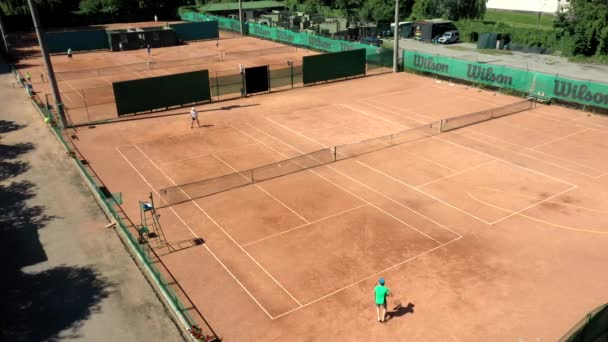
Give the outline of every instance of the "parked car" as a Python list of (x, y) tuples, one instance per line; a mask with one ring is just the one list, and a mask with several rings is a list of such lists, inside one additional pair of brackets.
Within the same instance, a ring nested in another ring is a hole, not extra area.
[(382, 40), (372, 36), (368, 36), (370, 37), (365, 37), (360, 39), (360, 43), (370, 45), (379, 47), (382, 46)]
[(447, 31), (437, 40), (441, 44), (447, 44), (454, 43), (459, 41), (459, 32), (457, 31)]

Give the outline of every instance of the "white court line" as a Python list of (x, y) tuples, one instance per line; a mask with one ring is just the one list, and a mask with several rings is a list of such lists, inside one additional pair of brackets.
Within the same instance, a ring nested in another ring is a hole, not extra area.
[(511, 214), (507, 216), (497, 220), (492, 223), (492, 225), (496, 224), (510, 217), (521, 213), (525, 211), (552, 199), (568, 192), (578, 187), (574, 186), (554, 195), (547, 198), (543, 200), (529, 206)]
[(434, 164), (442, 168), (449, 170), (453, 172), (457, 172), (459, 171), (452, 168), (432, 160), (422, 157), (421, 157), (402, 148), (398, 145), (393, 145), (390, 147), (395, 147), (396, 149), (404, 152), (414, 157), (415, 158)]
[(580, 133), (582, 133), (589, 130), (590, 129), (586, 128), (585, 129), (578, 131), (562, 137), (546, 142), (532, 147), (529, 149), (535, 149), (539, 147), (543, 146), (559, 141)]
[(260, 143), (254, 142), (252, 143), (246, 144), (231, 148), (219, 151), (219, 152), (201, 154), (186, 158), (170, 161), (159, 163), (159, 165), (164, 165), (168, 164), (181, 162), (202, 157), (209, 156), (216, 153), (222, 153), (249, 146), (257, 145)]
[[(428, 124), (430, 122), (415, 119), (408, 116), (405, 116), (398, 112), (394, 111), (397, 110), (404, 111), (412, 115), (422, 117), (428, 120), (434, 121), (438, 121), (438, 119), (433, 118), (429, 116), (417, 113), (411, 110), (406, 109), (391, 105), (387, 103), (381, 102), (376, 100), (376, 102), (360, 100), (358, 102), (383, 110), (390, 113), (396, 114), (409, 119), (420, 122), (424, 124)], [(393, 110), (388, 109), (380, 106), (391, 107)], [(371, 104), (375, 102), (375, 105)]]
[(337, 216), (341, 215), (368, 205), (365, 203), (343, 211), (339, 212), (317, 220), (316, 221), (308, 222), (305, 224), (300, 225), (278, 233), (270, 235), (260, 239), (243, 244), (242, 247), (246, 247), (281, 235), (303, 228), (308, 227), (313, 224), (315, 224)]
[[(608, 214), (608, 211), (606, 211), (585, 207), (577, 206), (566, 203), (554, 201), (547, 201), (547, 203), (549, 203), (575, 208), (583, 210), (591, 211), (606, 214)], [(509, 192), (485, 187), (476, 187), (479, 188), (479, 189), (502, 193), (536, 200), (544, 200), (541, 198), (526, 195)]]
[[(566, 226), (561, 225), (557, 224), (544, 220), (539, 219), (519, 212), (519, 216), (535, 221), (562, 229), (575, 231), (580, 232), (597, 234), (604, 235), (608, 235), (608, 232), (604, 232), (590, 229), (583, 229)], [(508, 212), (512, 212), (512, 211), (489, 204), (482, 200), (476, 198), (470, 194), (468, 195), (481, 203), (501, 209)]]
[[(302, 304), (275, 279), (264, 267), (243, 248), (241, 247), (231, 235), (208, 214), (200, 207), (196, 201), (195, 201), (180, 188), (180, 191), (182, 191), (200, 211), (212, 221), (229, 239), (262, 270), (287, 294), (299, 305), (302, 306)], [(176, 186), (179, 186), (148, 156), (145, 152), (135, 145), (132, 145), (135, 147), (170, 181)]]
[(338, 104), (338, 106), (341, 106), (349, 109), (363, 114), (392, 124), (398, 126), (402, 127), (407, 129), (412, 128), (395, 122), (381, 117), (373, 114), (368, 113), (365, 111), (359, 109), (353, 108), (347, 105), (343, 104)]
[[(464, 131), (465, 131), (480, 135), (515, 146), (520, 148), (525, 149), (541, 154), (543, 154), (555, 159), (566, 162), (583, 167), (584, 168), (597, 170), (601, 172), (605, 171), (601, 170), (575, 162), (558, 157), (552, 155), (541, 151), (531, 149), (527, 147), (523, 146), (482, 133), (473, 130), (465, 127)], [(598, 176), (591, 175), (565, 167), (547, 160), (535, 157), (529, 154), (519, 151), (513, 151), (516, 153), (542, 162), (567, 171), (575, 173), (594, 179), (596, 179), (608, 173), (608, 171)], [(452, 131), (452, 133), (463, 137), (478, 141), (484, 144), (489, 145), (495, 148), (501, 148), (495, 144), (492, 144), (480, 139), (470, 136), (466, 136), (456, 132)]]
[[(489, 154), (484, 152), (475, 150), (466, 146), (447, 140), (441, 138), (436, 136), (431, 136), (432, 139), (436, 139), (468, 150), (485, 155), (491, 158), (510, 164), (514, 166), (545, 177), (552, 179), (561, 183), (566, 184), (570, 186), (576, 186), (576, 185), (538, 171), (533, 170), (529, 168), (519, 165), (515, 163)], [(462, 135), (458, 134), (457, 135), (467, 138), (470, 138)], [(453, 130), (450, 133), (456, 134)], [(492, 147), (496, 147), (495, 145), (491, 145)], [(480, 141), (482, 140), (474, 139)]]
[[(358, 100), (357, 102), (361, 103), (361, 104), (381, 110), (390, 113), (394, 114), (400, 117), (401, 118), (415, 121), (423, 124), (427, 124), (430, 122), (426, 121), (420, 120), (407, 116), (406, 116), (394, 111), (380, 107), (377, 105), (372, 104), (370, 101)], [(434, 121), (438, 120), (432, 119), (430, 120)], [(419, 114), (415, 114), (413, 115), (417, 115)], [(418, 115), (421, 116), (423, 115)]]
[[(443, 225), (424, 215), (408, 207), (386, 195), (353, 178), (338, 170), (328, 165), (322, 165), (363, 186), (380, 195), (402, 207), (403, 207), (445, 229), (461, 237), (461, 235)], [(341, 189), (371, 206), (409, 227), (430, 238), (438, 243), (442, 243), (413, 227), (366, 200), (337, 184), (315, 172), (315, 171), (309, 168), (309, 171), (324, 179), (330, 183)], [(303, 152), (283, 141), (247, 123), (251, 127), (257, 130), (279, 142), (303, 154)], [(266, 144), (268, 148), (274, 149)]]
[[(310, 223), (309, 221), (297, 212), (282, 201), (277, 198), (264, 189), (256, 183), (255, 186), (256, 187), (274, 200), (297, 216), (299, 218), (305, 222)], [(249, 179), (241, 174), (241, 172), (239, 171), (231, 165), (216, 155), (214, 153), (213, 156), (214, 157), (218, 160), (223, 163), (230, 168), (235, 172), (241, 175), (241, 176), (249, 181)]]
[(64, 81), (65, 85), (66, 84), (75, 92), (83, 99), (84, 99), (84, 96), (77, 90), (67, 81)]
[(422, 184), (415, 187), (416, 188), (420, 188), (433, 183), (446, 179), (453, 177), (458, 175), (475, 169), (486, 165), (489, 164), (496, 162), (496, 159), (492, 159), (492, 160), (478, 164), (474, 166), (464, 169), (453, 174), (448, 175)]
[(466, 211), (455, 206), (432, 195), (428, 193), (410, 185), (392, 176), (385, 173), (366, 164), (357, 160), (358, 161), (354, 161), (365, 167), (399, 183), (404, 185), (429, 197), (433, 199), (457, 210), (488, 225), (492, 224), (491, 223)]
[[(305, 304), (301, 308), (306, 307), (324, 299), (347, 289), (367, 280), (389, 271), (398, 267), (406, 263), (430, 253), (456, 241), (462, 238), (462, 236), (459, 236), (445, 243), (439, 245), (422, 253), (400, 262), (385, 269), (368, 276), (353, 283), (343, 287), (323, 296)], [(300, 308), (296, 308), (274, 317), (276, 319), (300, 309)]]
[(328, 147), (324, 145), (292, 129), (282, 124), (276, 122), (268, 117), (265, 117), (265, 119), (269, 121), (294, 133), (314, 143), (324, 147)]
[[(203, 246), (214, 258), (226, 271), (241, 287), (250, 297), (262, 310), (271, 320), (274, 317), (266, 310), (240, 281), (236, 277), (205, 243)], [(151, 184), (147, 180), (118, 148), (118, 146), (114, 147), (125, 160), (150, 188), (163, 202), (167, 203)], [(172, 207), (169, 207), (169, 209), (191, 233), (195, 238), (200, 238)]]
[[(594, 130), (603, 131), (608, 129), (608, 125), (604, 125), (599, 123), (590, 123), (580, 120), (572, 118), (564, 119), (558, 115), (554, 114), (555, 112), (548, 109), (550, 107), (546, 106), (544, 107), (537, 107), (541, 113), (550, 116), (550, 117), (539, 115), (541, 114), (533, 114), (536, 116), (546, 119), (562, 123), (563, 124), (569, 126), (575, 125), (576, 126), (588, 128)], [(584, 125), (590, 125), (598, 128), (593, 128)]]

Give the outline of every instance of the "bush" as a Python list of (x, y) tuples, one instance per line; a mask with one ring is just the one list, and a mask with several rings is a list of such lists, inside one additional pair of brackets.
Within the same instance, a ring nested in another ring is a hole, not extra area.
[(556, 31), (538, 30), (533, 30), (524, 28), (512, 27), (501, 22), (495, 23), (491, 22), (473, 21), (461, 21), (455, 23), (463, 38), (469, 42), (476, 42), (479, 33), (486, 32), (495, 32), (501, 35), (506, 42), (516, 43), (521, 46), (527, 46), (541, 48), (548, 50), (560, 50), (562, 43), (556, 36)]

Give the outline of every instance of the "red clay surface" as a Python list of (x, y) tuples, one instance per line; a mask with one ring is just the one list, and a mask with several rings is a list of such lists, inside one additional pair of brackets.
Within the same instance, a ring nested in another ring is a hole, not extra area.
[[(515, 341), (557, 340), (588, 311), (606, 302), (608, 223), (608, 118), (554, 106), (541, 106), (532, 110), (441, 134), (219, 194), (160, 209), (162, 229), (175, 250), (157, 247), (161, 260), (221, 337), (226, 341), (275, 340)], [(440, 119), (517, 102), (516, 98), (402, 73), (377, 76), (198, 107), (205, 127), (191, 129), (188, 114), (114, 123), (77, 130), (75, 144), (111, 192), (123, 192), (124, 212), (134, 221), (138, 216), (138, 202), (153, 192), (159, 206), (163, 205), (157, 192), (166, 187), (243, 170), (336, 145), (392, 133)], [(384, 325), (376, 321), (373, 294), (374, 283), (382, 275), (395, 295), (389, 302), (390, 318)], [(180, 248), (180, 242), (202, 237), (204, 245)], [(399, 300), (403, 307), (395, 309), (393, 300)]]
[[(104, 51), (95, 51), (73, 54), (73, 60), (69, 60), (65, 54), (54, 55), (51, 59), (64, 105), (67, 109), (68, 119), (74, 125), (97, 121), (118, 118), (112, 86), (113, 82), (175, 74), (198, 70), (208, 70), (210, 79), (239, 73), (239, 66), (246, 67), (269, 65), (271, 70), (288, 69), (287, 61), (293, 61), (293, 66), (302, 66), (302, 56), (317, 54), (316, 52), (251, 37), (242, 37), (234, 38), (232, 34), (221, 31), (219, 40), (200, 41), (173, 47), (153, 48), (149, 57), (145, 49), (118, 52)], [(42, 102), (54, 103), (43, 62), (41, 57), (21, 58), (15, 65), (23, 78), (29, 71), (33, 87)], [(23, 55), (25, 51), (34, 52), (39, 51), (29, 46), (18, 47), (16, 53)], [(127, 27), (151, 26), (155, 23), (138, 23)], [(220, 100), (236, 96), (233, 94), (221, 96)], [(124, 25), (115, 28), (124, 28)]]

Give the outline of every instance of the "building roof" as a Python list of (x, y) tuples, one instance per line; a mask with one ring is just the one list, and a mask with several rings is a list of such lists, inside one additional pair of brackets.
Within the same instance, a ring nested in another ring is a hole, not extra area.
[[(286, 8), (284, 2), (278, 1), (249, 1), (247, 2), (242, 2), (243, 10), (262, 9)], [(229, 3), (213, 3), (198, 7), (201, 12), (208, 12), (227, 11), (238, 10), (239, 8), (238, 2), (233, 2)]]

